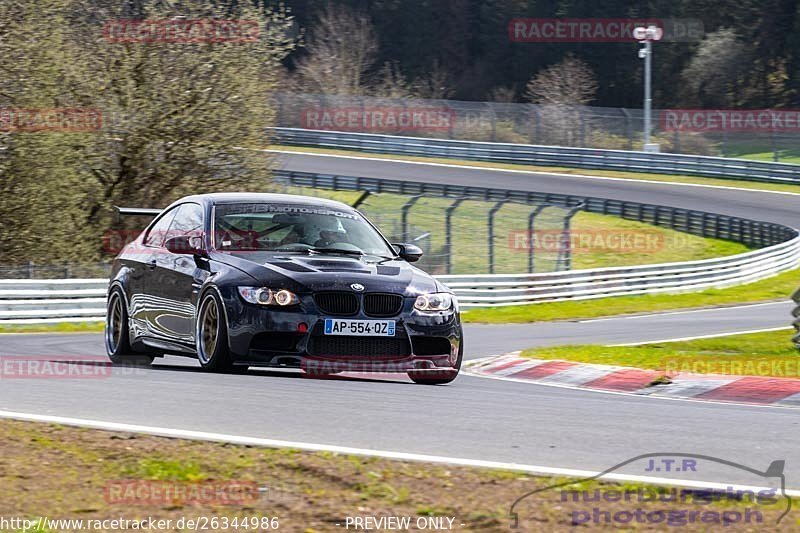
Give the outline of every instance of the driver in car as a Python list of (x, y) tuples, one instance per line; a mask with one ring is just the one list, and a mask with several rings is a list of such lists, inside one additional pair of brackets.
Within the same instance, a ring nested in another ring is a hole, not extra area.
[(280, 245), (298, 243), (302, 243), (317, 247), (329, 247), (336, 243), (348, 242), (347, 234), (336, 217), (325, 215), (311, 215), (304, 217), (303, 223), (296, 224), (288, 234), (281, 241)]

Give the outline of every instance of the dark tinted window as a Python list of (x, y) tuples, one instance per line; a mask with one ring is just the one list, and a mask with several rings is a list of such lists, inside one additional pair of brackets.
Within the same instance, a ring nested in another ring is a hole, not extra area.
[(169, 237), (182, 235), (201, 236), (203, 228), (203, 212), (202, 207), (198, 204), (189, 203), (180, 205), (169, 230)]
[(162, 246), (166, 235), (178, 209), (174, 208), (160, 217), (155, 224), (149, 229), (144, 241), (145, 246), (149, 246), (158, 247)]

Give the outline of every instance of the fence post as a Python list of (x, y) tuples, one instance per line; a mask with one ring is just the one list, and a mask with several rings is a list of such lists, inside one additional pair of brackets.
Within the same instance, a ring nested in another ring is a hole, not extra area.
[(538, 106), (535, 104), (530, 104), (532, 113), (534, 117), (533, 131), (531, 131), (533, 138), (532, 140), (534, 144), (540, 144), (542, 143), (541, 139), (542, 135), (541, 126), (541, 116), (539, 112)]
[(352, 205), (353, 209), (358, 209), (363, 203), (369, 197), (371, 193), (372, 192), (368, 190), (364, 190), (362, 193)]
[(580, 203), (569, 210), (564, 219), (564, 223), (562, 235), (562, 245), (559, 250), (559, 254), (556, 263), (556, 270), (558, 271), (562, 270), (559, 265), (563, 264), (565, 267), (563, 270), (571, 270), (571, 257), (572, 253), (571, 244), (571, 220), (577, 212), (584, 209), (585, 205), (584, 203)]
[(633, 148), (633, 131), (630, 114), (626, 108), (621, 108), (622, 113), (625, 117), (625, 126), (626, 136), (628, 141), (628, 145), (627, 149), (632, 152)]
[(422, 197), (420, 194), (409, 199), (401, 208), (401, 233), (403, 242), (407, 242), (408, 230), (407, 217), (408, 219), (408, 212), (413, 205)]
[(503, 201), (498, 201), (490, 210), (488, 214), (487, 224), (488, 236), (488, 265), (490, 274), (494, 273), (495, 260), (494, 253), (494, 219), (495, 215), (502, 207), (507, 202)]
[(27, 266), (27, 272), (29, 280), (34, 278), (34, 265), (33, 261), (28, 261)]
[(775, 133), (774, 128), (770, 133), (770, 138), (771, 146), (773, 154), (773, 162), (779, 162), (779, 156), (775, 135)]
[(723, 129), (723, 136), (722, 145), (721, 149), (723, 158), (724, 157), (728, 157), (728, 133), (727, 129)]
[(446, 261), (446, 273), (451, 275), (452, 267), (452, 226), (451, 221), (452, 215), (455, 210), (466, 198), (460, 198), (453, 201), (450, 206), (447, 207), (445, 213), (445, 239)]
[(535, 269), (534, 260), (534, 227), (535, 219), (544, 208), (548, 206), (548, 204), (540, 204), (529, 214), (528, 221), (528, 237), (527, 241), (528, 245), (528, 272), (533, 273)]
[(491, 122), (491, 141), (496, 143), (497, 137), (497, 119), (496, 114), (493, 103), (487, 102), (488, 107), (490, 112)]

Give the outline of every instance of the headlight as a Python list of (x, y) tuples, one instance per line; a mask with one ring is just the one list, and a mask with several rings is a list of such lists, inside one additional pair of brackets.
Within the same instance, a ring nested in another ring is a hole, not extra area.
[(417, 310), (424, 311), (443, 311), (448, 310), (453, 306), (454, 296), (448, 293), (432, 293), (430, 294), (424, 294), (417, 297), (414, 306)]
[(238, 287), (239, 293), (244, 300), (252, 304), (267, 305), (272, 305), (287, 306), (297, 304), (299, 301), (298, 297), (292, 292), (285, 289), (275, 291), (269, 288), (247, 287)]

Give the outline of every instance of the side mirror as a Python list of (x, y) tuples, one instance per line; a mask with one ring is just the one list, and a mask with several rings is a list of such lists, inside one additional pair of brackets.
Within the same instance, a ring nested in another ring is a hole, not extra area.
[(393, 246), (397, 252), (400, 257), (408, 262), (415, 262), (419, 260), (424, 253), (422, 249), (415, 245), (411, 244), (407, 244), (397, 243), (398, 244), (393, 244)]
[(181, 235), (170, 238), (165, 242), (164, 247), (171, 253), (175, 254), (202, 255), (201, 237), (194, 235)]

